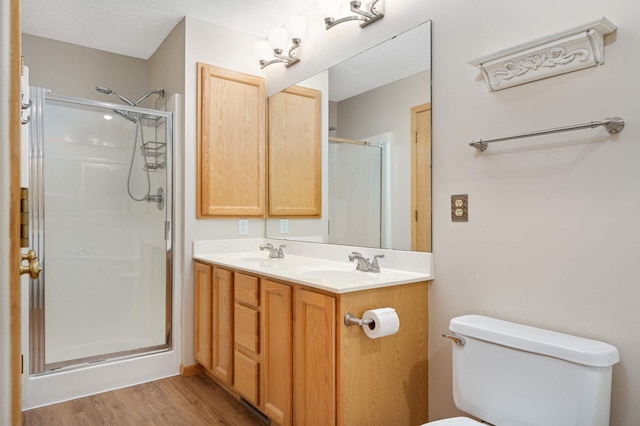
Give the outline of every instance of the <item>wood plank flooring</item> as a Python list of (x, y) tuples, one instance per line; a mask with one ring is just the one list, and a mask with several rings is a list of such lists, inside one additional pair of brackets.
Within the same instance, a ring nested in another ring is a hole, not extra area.
[(177, 376), (91, 396), (23, 412), (23, 425), (28, 426), (91, 426), (108, 425), (121, 426), (135, 425), (208, 426), (217, 424), (250, 426), (263, 424), (251, 412), (204, 374), (185, 378)]

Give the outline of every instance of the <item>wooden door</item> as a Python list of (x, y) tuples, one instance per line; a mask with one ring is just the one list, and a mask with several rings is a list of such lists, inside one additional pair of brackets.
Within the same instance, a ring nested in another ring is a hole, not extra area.
[(292, 424), (292, 300), (291, 287), (269, 280), (261, 280), (263, 311), (262, 333), (263, 361), (263, 389), (264, 413), (271, 419), (272, 423), (283, 426), (288, 426)]
[(321, 194), (322, 190), (321, 173), (322, 163), (321, 140), (321, 91), (295, 86), (269, 97), (268, 114), (268, 216), (294, 216), (321, 217)]
[(412, 186), (412, 251), (432, 252), (431, 222), (431, 104), (424, 104), (411, 108), (411, 127), (414, 140), (412, 144), (411, 176)]
[(336, 355), (335, 344), (336, 316), (335, 299), (329, 296), (301, 289), (295, 289), (294, 332), (294, 379), (293, 390), (294, 424), (312, 426), (328, 426), (335, 425), (336, 419)]
[(265, 212), (264, 204), (265, 194), (266, 94), (265, 82), (263, 78), (198, 63), (197, 113), (197, 217), (263, 217)]
[(233, 288), (233, 272), (219, 267), (213, 267), (213, 314), (212, 373), (223, 382), (230, 385), (233, 383), (233, 300), (234, 295)]
[(0, 40), (0, 62), (10, 64), (0, 71), (0, 112), (2, 116), (0, 120), (0, 169), (8, 171), (5, 179), (0, 179), (0, 190), (1, 204), (4, 211), (0, 213), (0, 222), (3, 226), (0, 232), (1, 250), (3, 257), (0, 266), (0, 311), (8, 313), (0, 319), (0, 334), (3, 338), (0, 350), (0, 357), (3, 361), (0, 373), (1, 378), (0, 394), (7, 396), (0, 401), (0, 424), (21, 425), (21, 376), (22, 372), (21, 353), (21, 325), (20, 244), (20, 172), (21, 108), (20, 85), (21, 76), (20, 11), (20, 0), (12, 0), (2, 9), (10, 12), (0, 17), (0, 27), (8, 29), (9, 38)]
[(213, 310), (212, 267), (206, 264), (195, 262), (195, 278), (194, 283), (195, 289), (195, 310), (194, 314), (195, 318), (194, 330), (195, 358), (203, 367), (210, 371), (212, 370), (212, 316)]

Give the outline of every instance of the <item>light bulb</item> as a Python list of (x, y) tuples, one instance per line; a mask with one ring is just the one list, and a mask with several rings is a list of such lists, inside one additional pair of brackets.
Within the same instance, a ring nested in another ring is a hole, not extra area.
[(268, 39), (271, 46), (274, 51), (276, 50), (283, 51), (288, 47), (287, 44), (289, 36), (286, 30), (280, 27), (269, 29), (268, 34)]
[(256, 57), (260, 60), (268, 61), (273, 58), (273, 51), (271, 46), (269, 42), (265, 40), (259, 40), (254, 45), (254, 50)]
[(307, 19), (303, 16), (293, 16), (288, 18), (286, 26), (288, 32), (292, 39), (303, 39), (306, 34), (307, 28)]

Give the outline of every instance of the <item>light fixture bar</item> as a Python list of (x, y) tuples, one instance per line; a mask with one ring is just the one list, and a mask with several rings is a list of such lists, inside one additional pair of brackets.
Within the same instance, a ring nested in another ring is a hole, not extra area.
[(278, 27), (269, 29), (267, 40), (260, 40), (255, 43), (254, 49), (260, 65), (262, 69), (270, 65), (278, 63), (283, 63), (287, 68), (300, 61), (300, 48), (307, 29), (307, 19), (303, 16), (293, 16), (288, 18), (286, 25), (286, 29)]
[(384, 17), (384, 13), (375, 11), (376, 4), (381, 0), (374, 0), (371, 4), (369, 10), (364, 10), (360, 9), (362, 5), (361, 1), (357, 0), (352, 0), (350, 3), (350, 10), (358, 15), (344, 17), (337, 20), (332, 17), (325, 17), (326, 30), (327, 30), (341, 23), (356, 20), (360, 20), (365, 21), (360, 24), (361, 28), (366, 26)]
[(287, 55), (283, 55), (281, 49), (274, 49), (274, 59), (268, 61), (266, 60), (260, 60), (261, 70), (268, 66), (277, 63), (284, 63), (286, 68), (287, 68), (301, 60), (297, 56), (296, 50), (300, 47), (301, 39), (295, 38), (292, 41), (292, 45), (289, 50)]

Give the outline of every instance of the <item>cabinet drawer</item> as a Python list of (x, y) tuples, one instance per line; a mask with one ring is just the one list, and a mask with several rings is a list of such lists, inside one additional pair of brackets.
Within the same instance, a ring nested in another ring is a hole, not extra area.
[(234, 371), (235, 381), (234, 386), (236, 390), (255, 406), (259, 405), (258, 389), (259, 377), (259, 363), (236, 349), (234, 358), (235, 373)]
[(256, 354), (259, 353), (259, 313), (255, 310), (235, 303), (234, 317), (235, 315), (234, 330), (235, 340), (236, 344)]
[(235, 275), (235, 297), (236, 301), (252, 306), (257, 307), (259, 306), (259, 283), (258, 278), (240, 273), (236, 272)]

